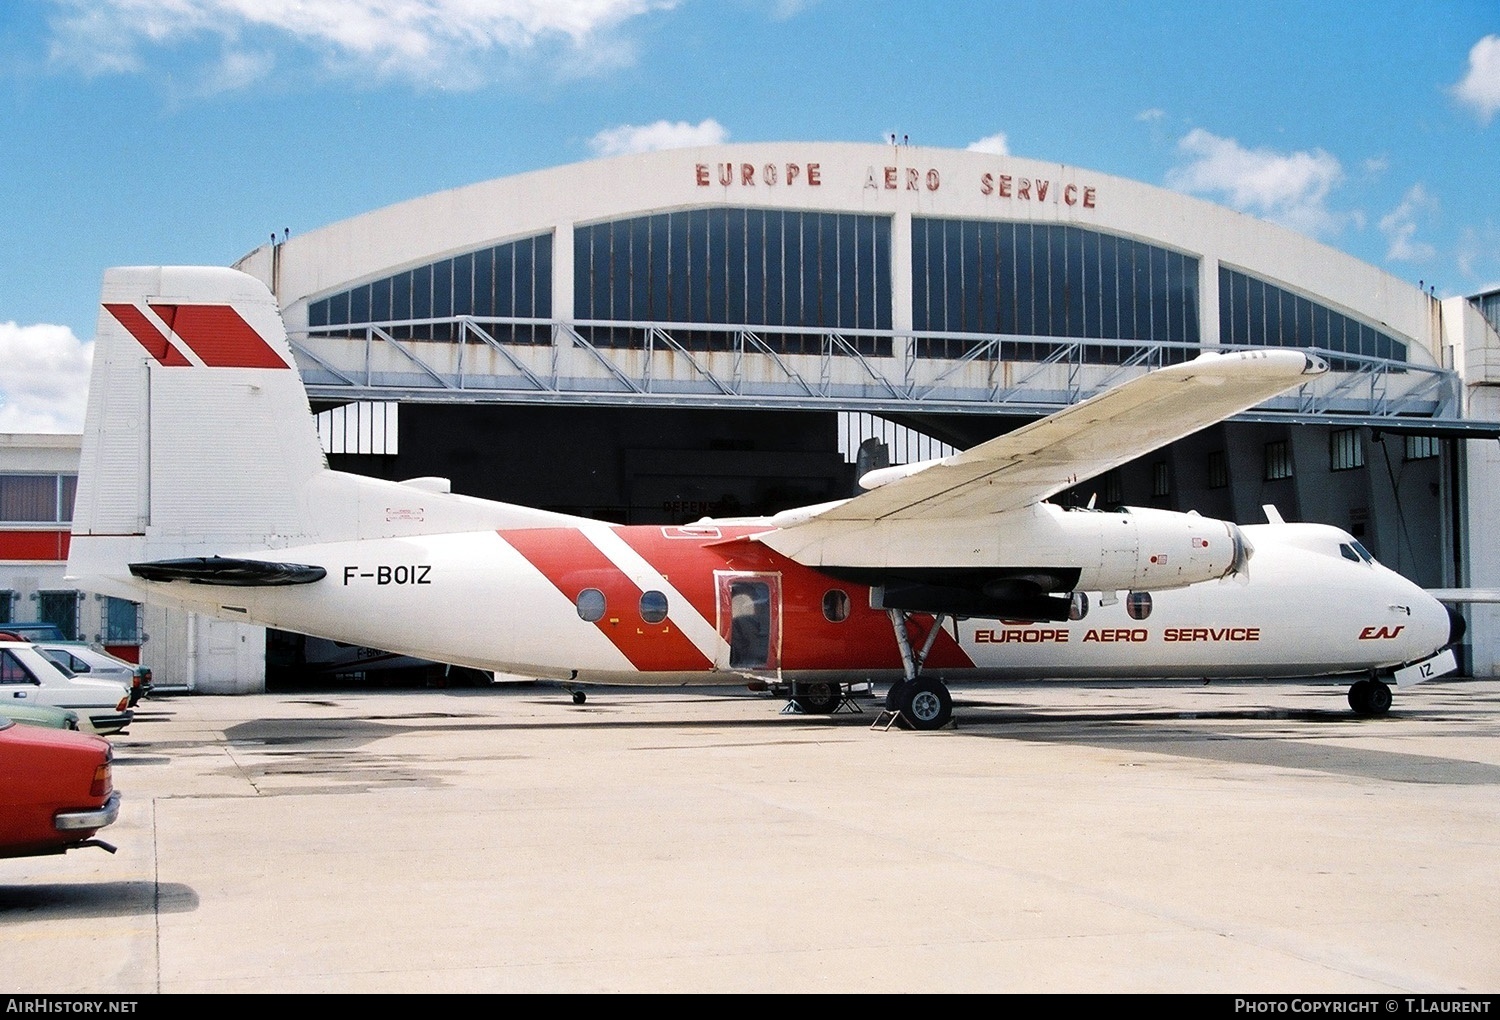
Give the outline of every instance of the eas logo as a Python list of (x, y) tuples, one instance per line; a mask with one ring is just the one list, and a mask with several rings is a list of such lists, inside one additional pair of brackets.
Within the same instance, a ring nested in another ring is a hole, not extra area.
[(1361, 631), (1359, 640), (1371, 640), (1394, 639), (1404, 630), (1404, 625), (1399, 625), (1393, 628), (1368, 626)]

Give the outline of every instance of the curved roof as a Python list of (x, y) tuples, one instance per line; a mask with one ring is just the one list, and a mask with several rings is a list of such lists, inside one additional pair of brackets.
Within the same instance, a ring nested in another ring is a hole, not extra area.
[[(649, 213), (716, 206), (885, 214), (899, 220), (910, 216), (1071, 224), (1135, 238), (1196, 255), (1205, 262), (1205, 281), (1218, 263), (1276, 283), (1433, 350), (1433, 301), (1419, 289), (1369, 264), (1281, 226), (1176, 192), (1070, 165), (960, 150), (835, 142), (732, 143), (613, 157), (490, 180), (402, 202), (302, 234), (275, 247), (275, 287), (294, 326), (307, 300), (406, 268), (535, 233), (557, 231), (558, 263), (568, 248), (565, 227)], [(247, 255), (238, 266), (272, 283), (272, 249), (269, 244)], [(1216, 315), (1203, 315), (1205, 341), (1216, 333)]]

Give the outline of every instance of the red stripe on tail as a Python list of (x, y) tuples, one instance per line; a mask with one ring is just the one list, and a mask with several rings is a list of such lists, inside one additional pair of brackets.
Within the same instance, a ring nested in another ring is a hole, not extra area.
[(185, 341), (208, 367), (266, 368), (285, 369), (290, 367), (234, 309), (227, 305), (182, 305), (152, 304), (152, 308), (175, 334)]
[(191, 364), (145, 316), (136, 305), (122, 303), (110, 303), (103, 306), (161, 365), (176, 366), (190, 366)]

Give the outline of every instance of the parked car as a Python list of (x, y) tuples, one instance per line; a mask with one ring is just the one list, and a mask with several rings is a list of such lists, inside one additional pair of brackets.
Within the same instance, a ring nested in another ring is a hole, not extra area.
[(107, 741), (86, 734), (17, 725), (8, 718), (0, 717), (0, 858), (54, 854), (85, 846), (97, 846), (114, 853), (115, 847), (93, 837), (98, 830), (116, 821), (121, 800), (112, 783), (112, 749)]
[(82, 642), (69, 642), (35, 639), (37, 644), (47, 656), (77, 675), (122, 683), (130, 689), (130, 707), (135, 707), (142, 698), (150, 693), (152, 674), (150, 668), (131, 663)]
[(58, 708), (50, 705), (16, 703), (13, 699), (12, 703), (1, 706), (6, 717), (19, 724), (40, 726), (54, 729), (79, 730), (79, 717), (77, 712), (71, 709)]
[(134, 714), (129, 705), (129, 688), (118, 682), (78, 677), (48, 657), (35, 645), (22, 641), (0, 640), (0, 715), (4, 715), (6, 706), (13, 704), (40, 704), (73, 709), (79, 713), (81, 728), (101, 735), (121, 732), (131, 723)]
[(0, 630), (9, 636), (6, 640), (41, 641), (65, 641), (69, 640), (56, 624), (44, 621), (32, 621), (30, 622), (11, 622), (0, 625)]

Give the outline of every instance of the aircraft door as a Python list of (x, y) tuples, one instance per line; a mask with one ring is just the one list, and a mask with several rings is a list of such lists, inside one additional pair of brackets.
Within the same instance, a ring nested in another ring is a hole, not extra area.
[(771, 573), (716, 572), (718, 631), (721, 639), (716, 668), (749, 672), (780, 671), (782, 597), (780, 574)]

